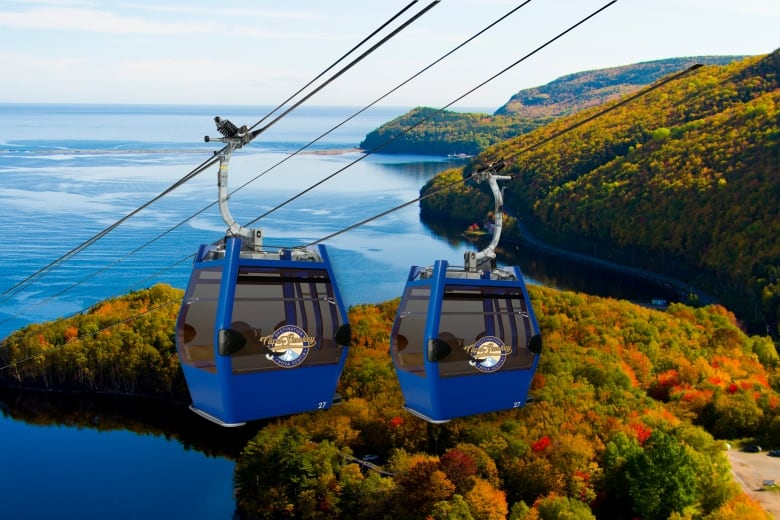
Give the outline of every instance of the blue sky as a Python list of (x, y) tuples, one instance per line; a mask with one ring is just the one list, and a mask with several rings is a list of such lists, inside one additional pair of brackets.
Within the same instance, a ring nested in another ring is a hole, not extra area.
[[(412, 0), (296, 0), (292, 1), (236, 0), (225, 2), (146, 0), (1, 0), (0, 5), (0, 102), (176, 103), (266, 105), (280, 103)], [(619, 0), (616, 4), (452, 107), (498, 107), (519, 89), (542, 85), (564, 74), (669, 57), (704, 55), (765, 54), (780, 47), (780, 1), (774, 0)], [(604, 0), (533, 0), (500, 25), (381, 102), (390, 106), (445, 106), (608, 2)], [(377, 98), (513, 8), (520, 0), (443, 0), (421, 18), (310, 100), (309, 104), (362, 106)], [(411, 10), (423, 9), (431, 0), (420, 0)]]

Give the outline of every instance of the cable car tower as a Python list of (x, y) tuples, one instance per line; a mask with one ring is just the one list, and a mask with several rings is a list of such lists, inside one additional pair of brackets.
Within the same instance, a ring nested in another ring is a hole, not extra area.
[(471, 175), (476, 182), (487, 181), (495, 200), (495, 222), (491, 243), (480, 252), (468, 251), (464, 254), (464, 268), (451, 267), (445, 260), (437, 260), (432, 267), (411, 267), (391, 334), (391, 353), (408, 411), (430, 423), (443, 423), (453, 418), (521, 407), (526, 404), (532, 379), (538, 365), (542, 343), (539, 327), (532, 308), (523, 277), (518, 267), (496, 268), (495, 249), (500, 239), (503, 217), (503, 194), (497, 183), (512, 177), (496, 175), (503, 163)]
[(215, 117), (216, 126), (222, 137), (204, 139), (226, 143), (218, 155), (218, 201), (221, 215), (227, 226), (226, 236), (217, 243), (200, 246), (178, 318), (176, 332), (177, 349), (192, 401), (191, 410), (221, 426), (239, 426), (248, 421), (328, 408), (339, 399), (335, 391), (347, 354), (351, 331), (325, 246), (267, 251), (262, 248), (263, 230), (245, 228), (236, 222), (228, 208), (228, 167), (232, 153), (251, 141), (260, 132), (249, 132), (245, 126), (238, 127), (228, 120)]

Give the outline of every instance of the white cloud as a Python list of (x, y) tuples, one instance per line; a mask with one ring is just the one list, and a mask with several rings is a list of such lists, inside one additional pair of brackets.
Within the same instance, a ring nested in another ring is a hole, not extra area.
[(244, 18), (249, 17), (302, 20), (315, 18), (314, 14), (310, 12), (292, 11), (246, 8), (241, 8), (218, 6), (210, 6), (206, 8), (179, 5), (175, 6), (171, 5), (126, 3), (116, 5), (123, 7), (149, 11), (170, 13), (206, 15), (211, 17), (218, 16), (228, 16)]
[[(408, 2), (404, 0), (324, 2), (320, 0), (298, 0), (289, 3), (240, 0), (222, 3), (193, 0), (1, 0), (0, 5), (0, 64), (3, 68), (0, 102), (44, 101), (93, 102), (207, 102), (229, 98), (234, 103), (253, 103), (284, 99)], [(683, 55), (718, 54), (758, 54), (776, 49), (780, 3), (776, 0), (621, 0), (615, 7), (464, 100), (473, 106), (498, 106), (513, 92), (577, 71)], [(316, 97), (314, 103), (350, 105), (369, 100), (411, 75), (516, 5), (519, 0), (446, 0), (406, 29)], [(600, 5), (607, 0), (557, 0), (553, 2), (535, 2), (477, 40), (389, 99), (394, 104), (440, 106), (484, 80), (579, 18), (576, 13)]]
[(75, 67), (85, 64), (85, 60), (80, 58), (72, 57), (50, 58), (37, 58), (30, 56), (15, 54), (0, 54), (0, 68), (7, 70), (14, 70), (17, 74), (34, 73), (32, 74), (44, 73), (48, 73), (71, 70)]
[(216, 84), (228, 82), (233, 83), (240, 83), (242, 77), (268, 75), (270, 71), (264, 70), (260, 67), (249, 67), (245, 64), (231, 64), (220, 60), (196, 58), (186, 59), (161, 59), (127, 60), (116, 64), (116, 70), (110, 73), (114, 78), (123, 80), (154, 83), (161, 80), (178, 84), (194, 81), (203, 82), (212, 82)]
[(94, 9), (42, 7), (22, 12), (0, 12), (0, 25), (12, 29), (48, 29), (70, 31), (81, 31), (116, 34), (173, 34), (215, 32), (215, 25), (210, 23), (160, 22), (137, 17), (119, 16), (113, 13)]
[(763, 15), (780, 16), (780, 3), (775, 0), (741, 0), (737, 2), (730, 0), (688, 0), (688, 3), (694, 8), (703, 10), (732, 12), (736, 14), (743, 15), (746, 13), (751, 13), (757, 15)]
[[(199, 14), (198, 21), (176, 21), (156, 19), (152, 16), (131, 16), (90, 7), (85, 3), (79, 3), (82, 7), (75, 7), (72, 2), (65, 2), (51, 7), (38, 7), (24, 11), (0, 11), (0, 27), (19, 30), (45, 30), (113, 34), (169, 35), (198, 34), (221, 34), (232, 38), (237, 36), (266, 39), (299, 41), (308, 40), (340, 40), (353, 36), (325, 31), (309, 30), (302, 26), (299, 31), (290, 31), (288, 26), (283, 28), (274, 20), (279, 19), (305, 21), (320, 20), (315, 13), (301, 13), (233, 8), (222, 8), (210, 9), (181, 6), (157, 6), (134, 4), (123, 4), (123, 6), (145, 11), (163, 12), (167, 14)], [(241, 23), (249, 17), (266, 19), (264, 24)], [(225, 17), (223, 21), (216, 21), (219, 16)]]

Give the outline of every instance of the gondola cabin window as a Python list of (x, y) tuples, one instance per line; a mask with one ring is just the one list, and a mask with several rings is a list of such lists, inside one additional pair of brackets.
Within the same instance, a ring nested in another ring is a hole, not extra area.
[(299, 367), (339, 363), (342, 347), (337, 344), (335, 337), (337, 328), (343, 321), (334, 297), (331, 283), (326, 270), (249, 267), (245, 266), (240, 269), (235, 288), (235, 295), (232, 308), (231, 329), (240, 333), (246, 341), (244, 347), (231, 355), (233, 374), (268, 370), (291, 369)]
[(437, 341), (446, 343), (442, 347), (446, 353), (437, 360), (441, 377), (483, 374), (489, 374), (499, 370), (531, 369), (533, 361), (529, 345), (532, 334), (531, 320), (523, 293), (515, 288), (495, 287), (467, 287), (455, 285), (445, 287), (442, 303)]
[(184, 299), (185, 304), (179, 318), (180, 324), (177, 328), (177, 343), (180, 349), (180, 358), (183, 363), (194, 367), (216, 373), (214, 341), (215, 324), (222, 274), (221, 269), (205, 268), (196, 271), (193, 275), (194, 283), (190, 284)]
[(396, 364), (399, 369), (424, 377), (425, 329), (431, 290), (429, 286), (416, 287), (412, 286), (407, 288), (402, 301), (403, 309), (392, 337), (393, 344), (391, 350), (396, 357)]

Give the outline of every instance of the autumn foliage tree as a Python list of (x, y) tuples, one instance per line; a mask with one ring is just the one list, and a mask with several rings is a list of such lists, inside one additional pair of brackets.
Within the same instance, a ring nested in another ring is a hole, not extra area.
[(101, 302), (82, 314), (45, 324), (31, 324), (12, 334), (2, 342), (0, 350), (0, 364), (8, 367), (0, 372), (0, 383), (28, 388), (147, 395), (185, 401), (189, 398), (178, 361), (174, 336), (175, 322), (183, 292), (168, 285), (161, 284)]
[[(742, 496), (731, 478), (721, 436), (742, 435), (764, 444), (780, 440), (780, 379), (776, 357), (768, 353), (765, 339), (744, 334), (733, 314), (720, 305), (694, 308), (674, 303), (664, 312), (626, 302), (532, 286), (528, 289), (546, 342), (531, 392), (535, 401), (524, 408), (452, 420), (447, 424), (431, 425), (406, 413), (387, 349), (387, 337), (397, 301), (379, 307), (361, 306), (351, 310), (350, 321), (369, 323), (358, 332), (338, 388), (344, 402), (325, 411), (264, 421), (236, 461), (235, 480), (238, 508), (246, 518), (549, 518), (559, 514), (574, 518), (664, 518), (669, 517), (738, 518), (761, 509)], [(181, 295), (162, 287), (96, 306), (87, 316), (27, 328), (13, 337), (12, 347), (0, 350), (14, 370), (4, 375), (7, 381), (76, 390), (86, 381), (96, 391), (111, 392), (121, 380), (120, 392), (134, 384), (141, 395), (172, 384), (171, 374), (179, 370), (172, 344), (173, 312), (169, 310), (133, 326), (127, 317), (151, 315), (168, 297)], [(164, 352), (175, 357), (168, 365), (162, 362)], [(37, 360), (29, 366), (22, 364), (26, 358)], [(103, 331), (109, 323), (123, 325)], [(84, 341), (90, 334), (101, 341)]]

